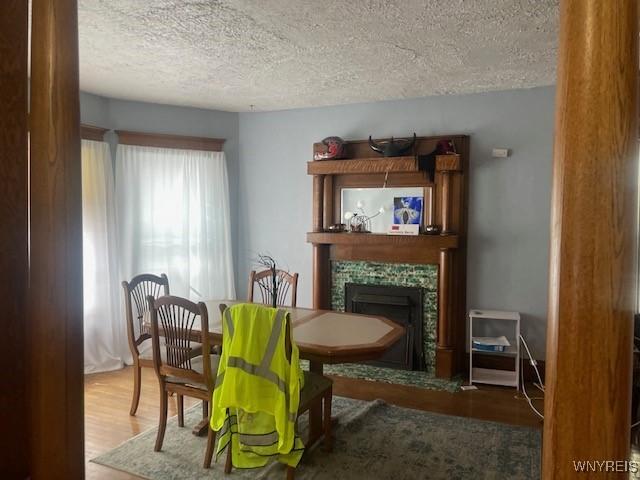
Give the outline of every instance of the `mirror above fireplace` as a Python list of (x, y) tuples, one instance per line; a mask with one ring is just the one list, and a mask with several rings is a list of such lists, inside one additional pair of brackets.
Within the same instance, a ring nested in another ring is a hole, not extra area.
[(431, 187), (419, 187), (341, 188), (341, 222), (347, 223), (346, 218), (347, 212), (355, 213), (370, 217), (370, 232), (384, 234), (388, 233), (391, 226), (394, 222), (394, 214), (398, 199), (419, 199), (420, 207), (419, 216), (414, 223), (418, 223), (421, 227), (430, 222), (431, 217)]

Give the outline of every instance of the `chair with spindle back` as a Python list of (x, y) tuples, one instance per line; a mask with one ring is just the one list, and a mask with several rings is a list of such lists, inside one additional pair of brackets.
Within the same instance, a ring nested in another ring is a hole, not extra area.
[[(285, 271), (277, 269), (276, 272), (276, 280), (279, 286), (276, 301), (277, 306), (285, 306), (296, 307), (297, 299), (297, 293), (298, 273), (291, 274)], [(248, 295), (248, 302), (254, 302), (254, 286), (258, 284), (258, 291), (260, 295), (260, 303), (272, 305), (273, 276), (271, 270), (267, 269), (259, 272), (251, 271), (249, 280)], [(290, 297), (289, 301), (286, 300)]]
[[(172, 391), (180, 399), (185, 395), (202, 400), (204, 404), (211, 401), (220, 357), (211, 353), (208, 335), (208, 311), (203, 301), (196, 304), (184, 298), (172, 296), (166, 296), (156, 299), (149, 295), (148, 301), (151, 323), (151, 331), (153, 350), (153, 362), (160, 384), (160, 411), (159, 426), (154, 451), (161, 451), (166, 428), (168, 404), (168, 396)], [(208, 469), (211, 463), (216, 433), (208, 426), (208, 438), (203, 465)], [(180, 427), (184, 427), (184, 413), (179, 408), (178, 423)], [(159, 340), (162, 333), (163, 343)]]
[(157, 298), (169, 294), (169, 282), (166, 275), (141, 274), (132, 278), (130, 282), (123, 281), (122, 286), (124, 290), (125, 306), (125, 313), (127, 325), (128, 342), (133, 359), (134, 373), (134, 389), (130, 411), (130, 415), (135, 415), (139, 403), (141, 384), (141, 371), (143, 367), (153, 368), (153, 356), (151, 342), (146, 340), (151, 340), (150, 330), (147, 317), (148, 307), (147, 296)]

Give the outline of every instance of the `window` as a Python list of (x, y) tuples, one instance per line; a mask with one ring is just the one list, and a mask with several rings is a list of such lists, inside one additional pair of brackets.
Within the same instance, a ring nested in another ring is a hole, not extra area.
[(167, 273), (172, 293), (196, 300), (235, 298), (232, 262), (228, 184), (224, 152), (201, 151), (128, 145), (119, 145), (117, 151), (116, 178), (123, 278), (129, 278), (140, 273)]

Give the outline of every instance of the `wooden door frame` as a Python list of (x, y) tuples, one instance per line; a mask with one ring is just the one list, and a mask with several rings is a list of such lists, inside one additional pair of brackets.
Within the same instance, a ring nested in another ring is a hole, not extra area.
[(27, 393), (26, 361), (27, 357), (25, 347), (27, 332), (25, 320), (27, 304), (28, 240), (28, 203), (27, 194), (28, 172), (28, 152), (27, 119), (28, 101), (27, 82), (28, 2), (24, 0), (4, 0), (0, 5), (0, 108), (0, 214), (3, 223), (0, 232), (0, 299), (3, 320), (0, 347), (5, 361), (0, 392), (0, 423), (5, 433), (0, 438), (0, 478), (24, 478), (29, 474), (28, 433), (24, 426), (25, 420), (28, 416), (28, 405), (24, 400)]
[[(28, 275), (26, 315), (23, 307), (21, 318), (26, 318), (27, 335), (23, 347), (26, 357), (25, 383), (28, 414), (23, 420), (28, 438), (28, 473), (31, 478), (64, 478), (83, 479), (85, 474), (84, 450), (83, 377), (82, 217), (78, 59), (77, 0), (32, 0), (32, 24), (29, 135), (30, 141), (29, 159), (30, 265)], [(26, 21), (23, 8), (13, 20), (20, 24)], [(26, 139), (27, 131), (23, 123), (21, 136)], [(26, 77), (19, 89), (27, 88)]]
[[(638, 89), (638, 0), (603, 2), (597, 0), (561, 0), (560, 39), (556, 108), (551, 227), (551, 239), (545, 406), (542, 479), (576, 478), (575, 461), (625, 461), (629, 459), (632, 362), (633, 316), (636, 307), (638, 175), (637, 115)], [(627, 478), (623, 471), (579, 473), (580, 478)]]

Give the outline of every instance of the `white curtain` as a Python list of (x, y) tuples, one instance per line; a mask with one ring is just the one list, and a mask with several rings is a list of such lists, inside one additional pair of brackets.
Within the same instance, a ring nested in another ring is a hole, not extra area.
[(122, 145), (117, 145), (116, 182), (120, 233), (121, 277), (128, 279), (139, 273), (167, 273), (172, 294), (189, 298), (195, 301), (215, 299), (235, 298), (230, 231), (230, 211), (227, 172), (224, 153)]
[(82, 140), (81, 158), (82, 164), (83, 251), (83, 292), (84, 314), (84, 372), (90, 373), (121, 368), (125, 360), (130, 356), (126, 338), (126, 327), (120, 303), (120, 296), (117, 257), (116, 213), (115, 209), (113, 168), (109, 146), (103, 142)]

